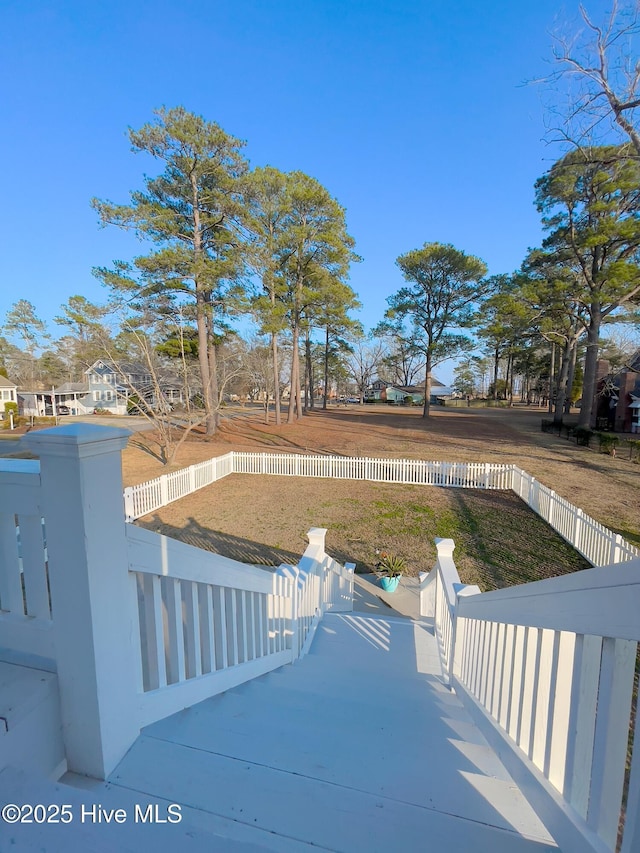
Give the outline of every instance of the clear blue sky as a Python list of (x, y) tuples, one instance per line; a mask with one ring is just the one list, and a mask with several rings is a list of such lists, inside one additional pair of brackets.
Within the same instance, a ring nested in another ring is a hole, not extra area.
[[(551, 32), (562, 21), (576, 21), (577, 4), (543, 0), (281, 0), (109, 0), (1, 0), (0, 15), (2, 202), (0, 206), (0, 326), (9, 307), (19, 298), (28, 298), (48, 323), (71, 294), (81, 294), (99, 302), (104, 293), (90, 269), (138, 254), (145, 247), (114, 229), (100, 229), (88, 202), (94, 196), (124, 203), (152, 164), (131, 153), (125, 131), (151, 120), (154, 107), (182, 105), (247, 141), (246, 153), (253, 165), (270, 164), (283, 170), (300, 169), (319, 179), (347, 210), (348, 228), (364, 261), (353, 268), (351, 282), (364, 305), (361, 319), (368, 328), (382, 318), (388, 297), (402, 282), (394, 261), (399, 254), (432, 241), (448, 242), (485, 260), (491, 274), (517, 269), (528, 247), (539, 244), (542, 234), (533, 201), (533, 183), (562, 153), (544, 142), (543, 91), (524, 82), (550, 72)], [(592, 16), (600, 20), (609, 3), (586, 2)]]

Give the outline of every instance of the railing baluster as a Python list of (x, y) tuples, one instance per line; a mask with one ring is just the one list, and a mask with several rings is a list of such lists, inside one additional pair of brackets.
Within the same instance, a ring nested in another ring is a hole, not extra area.
[(604, 638), (603, 643), (601, 668), (598, 692), (598, 702), (593, 751), (592, 780), (587, 817), (587, 821), (612, 850), (615, 846), (618, 829), (623, 789), (634, 673), (636, 661), (637, 643), (627, 640)]
[(20, 530), (24, 589), (27, 615), (49, 620), (51, 614), (45, 560), (42, 519), (37, 516), (18, 516)]
[(582, 817), (586, 818), (589, 796), (595, 724), (601, 656), (602, 638), (578, 634), (576, 640), (571, 697), (571, 714), (569, 724), (570, 738), (568, 750), (564, 790), (565, 796)]

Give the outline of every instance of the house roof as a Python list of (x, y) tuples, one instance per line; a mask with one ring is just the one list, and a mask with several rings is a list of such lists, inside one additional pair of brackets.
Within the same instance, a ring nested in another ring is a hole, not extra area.
[(15, 383), (10, 380), (5, 376), (0, 374), (0, 387), (5, 388), (12, 388), (16, 389), (17, 387), (16, 383)]
[(88, 387), (87, 383), (81, 383), (67, 382), (54, 389), (54, 394), (73, 393), (88, 393)]
[(629, 369), (636, 372), (640, 372), (640, 348), (633, 353), (626, 365)]

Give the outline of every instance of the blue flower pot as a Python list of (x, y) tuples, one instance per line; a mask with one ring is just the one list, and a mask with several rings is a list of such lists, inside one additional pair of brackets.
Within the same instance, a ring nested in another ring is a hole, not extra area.
[(394, 577), (390, 577), (382, 576), (380, 580), (381, 587), (388, 592), (394, 592), (397, 588), (400, 579), (398, 576)]

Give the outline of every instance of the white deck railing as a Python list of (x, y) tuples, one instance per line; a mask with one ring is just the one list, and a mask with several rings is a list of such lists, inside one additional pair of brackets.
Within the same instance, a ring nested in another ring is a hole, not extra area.
[[(541, 809), (555, 807), (555, 836), (562, 850), (615, 850), (622, 814), (626, 812), (623, 852), (640, 850), (640, 745), (634, 750), (630, 784), (626, 776), (630, 728), (633, 722), (632, 706), (640, 626), (640, 559), (628, 564), (593, 569), (480, 595), (478, 588), (461, 586), (452, 558), (453, 541), (437, 540), (438, 560), (432, 572), (421, 579), (421, 613), (433, 617), (439, 643), (444, 676), (471, 708), (493, 727), (528, 774), (527, 792), (531, 800), (547, 798)], [(506, 750), (497, 748), (504, 760)]]
[(140, 643), (140, 669), (138, 674), (140, 727), (299, 658), (307, 649), (313, 631), (326, 610), (352, 610), (352, 573), (332, 560), (324, 551), (325, 529), (312, 529), (308, 535), (310, 543), (298, 567), (284, 566), (275, 572), (246, 565), (129, 524), (126, 529), (130, 571), (135, 581), (133, 592), (136, 598)]
[(623, 562), (640, 556), (640, 550), (563, 498), (518, 467), (511, 464), (455, 463), (401, 459), (375, 459), (362, 457), (319, 456), (281, 453), (231, 452), (225, 455), (126, 489), (124, 493), (126, 519), (132, 521), (215, 481), (231, 473), (330, 478), (460, 488), (512, 490), (593, 565)]
[(0, 647), (11, 649), (18, 659), (22, 655), (34, 656), (48, 661), (52, 661), (51, 636), (51, 614), (47, 556), (42, 516), (39, 461), (0, 459)]
[[(130, 433), (117, 429), (75, 424), (31, 434), (27, 441), (40, 461), (0, 460), (0, 659), (56, 671), (58, 679), (64, 744), (69, 770), (105, 779), (145, 725), (295, 659), (306, 653), (317, 624), (327, 610), (352, 610), (353, 567), (342, 567), (325, 553), (323, 528), (309, 531), (309, 546), (297, 567), (283, 566), (276, 571), (245, 565), (124, 522), (122, 507), (121, 453)], [(139, 508), (158, 497), (167, 501), (230, 472), (231, 456), (190, 468), (141, 489), (135, 499)]]

